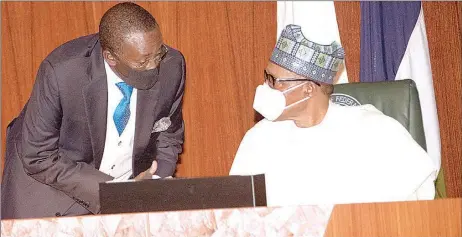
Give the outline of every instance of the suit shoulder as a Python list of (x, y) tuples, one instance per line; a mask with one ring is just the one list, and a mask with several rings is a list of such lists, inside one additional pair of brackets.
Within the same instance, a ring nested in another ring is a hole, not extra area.
[(167, 45), (168, 51), (166, 57), (164, 60), (165, 62), (177, 64), (185, 64), (185, 59), (183, 54), (178, 50), (172, 47), (168, 46)]
[(46, 57), (44, 61), (48, 61), (52, 65), (58, 64), (64, 62), (78, 58), (88, 57), (93, 49), (99, 38), (97, 34), (91, 34), (74, 39), (66, 42), (56, 48)]

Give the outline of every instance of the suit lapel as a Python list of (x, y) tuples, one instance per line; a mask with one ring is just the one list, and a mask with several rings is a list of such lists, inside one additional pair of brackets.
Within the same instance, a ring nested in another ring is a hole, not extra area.
[(106, 136), (107, 118), (108, 92), (106, 74), (100, 45), (97, 41), (93, 51), (89, 56), (91, 57), (91, 66), (88, 73), (89, 73), (90, 82), (84, 87), (83, 92), (85, 107), (85, 111), (87, 116), (91, 139), (94, 160), (96, 169), (99, 169), (101, 162), (104, 150)]
[(148, 90), (138, 90), (137, 94), (137, 102), (135, 128), (135, 132), (133, 152), (133, 159), (136, 160), (143, 157), (141, 155), (143, 153), (149, 142), (153, 126), (156, 119), (156, 111), (158, 103), (160, 98), (159, 93), (161, 90), (160, 86), (163, 84), (158, 82), (154, 87)]
[[(171, 69), (169, 67), (165, 67), (165, 63), (169, 60), (169, 52), (161, 64), (159, 74), (154, 80), (159, 80), (155, 83), (154, 87), (148, 90), (138, 90), (137, 103), (137, 111), (135, 125), (135, 132), (133, 152), (133, 164), (136, 164), (137, 160), (144, 158), (143, 154), (149, 143), (154, 124), (160, 117), (160, 112), (163, 101), (161, 101), (169, 96), (163, 95), (169, 91), (164, 88), (168, 86), (171, 73)], [(135, 174), (137, 167), (132, 167)], [(154, 159), (157, 157), (147, 157)]]

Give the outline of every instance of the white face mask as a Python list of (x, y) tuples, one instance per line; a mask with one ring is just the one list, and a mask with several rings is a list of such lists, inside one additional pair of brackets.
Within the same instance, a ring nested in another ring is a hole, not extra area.
[(280, 117), (284, 110), (300, 103), (311, 98), (307, 97), (296, 102), (290, 105), (286, 106), (286, 99), (284, 94), (298, 88), (308, 82), (306, 82), (282, 91), (278, 91), (280, 90), (273, 89), (266, 84), (260, 85), (256, 88), (256, 92), (254, 101), (253, 108), (267, 119), (273, 121)]

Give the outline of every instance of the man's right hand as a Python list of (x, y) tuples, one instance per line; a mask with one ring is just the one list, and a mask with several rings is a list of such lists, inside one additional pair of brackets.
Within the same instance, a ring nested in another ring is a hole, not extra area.
[(154, 160), (152, 163), (151, 167), (145, 171), (140, 173), (140, 174), (135, 177), (136, 182), (137, 181), (145, 179), (152, 179), (152, 177), (156, 171), (157, 169), (157, 161)]

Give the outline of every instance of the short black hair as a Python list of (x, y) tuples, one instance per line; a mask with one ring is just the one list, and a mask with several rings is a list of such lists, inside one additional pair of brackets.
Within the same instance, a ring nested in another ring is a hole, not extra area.
[(115, 5), (105, 12), (105, 13), (101, 19), (99, 26), (99, 38), (103, 50), (115, 51), (119, 52), (121, 44), (123, 41), (129, 34), (137, 32), (149, 32), (155, 29), (158, 25), (154, 17), (146, 10), (137, 4), (130, 2), (124, 2)]

